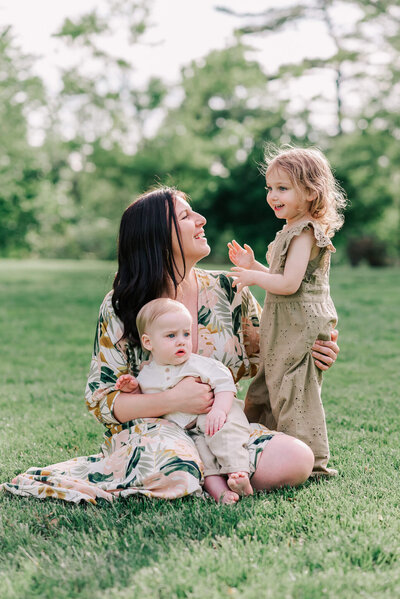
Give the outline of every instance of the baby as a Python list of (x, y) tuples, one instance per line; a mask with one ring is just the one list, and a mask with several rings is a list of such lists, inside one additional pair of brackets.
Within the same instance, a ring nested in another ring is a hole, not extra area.
[[(227, 367), (217, 360), (192, 353), (192, 317), (184, 305), (174, 300), (166, 298), (160, 298), (151, 301), (143, 306), (137, 317), (137, 327), (143, 348), (151, 352), (151, 362), (143, 366), (137, 378), (130, 375), (121, 375), (118, 379), (116, 388), (123, 392), (133, 393), (139, 385), (142, 393), (158, 393), (173, 387), (185, 377), (199, 377), (203, 383), (209, 384), (214, 392), (214, 403), (209, 413), (197, 415), (177, 412), (166, 414), (165, 418), (188, 430), (194, 441), (204, 465), (205, 489), (218, 501), (229, 504), (237, 502), (240, 495), (252, 495), (253, 491), (249, 478), (249, 459), (247, 447), (250, 429), (240, 401), (235, 398), (236, 388), (231, 374)], [(227, 484), (230, 490), (223, 492), (220, 475), (227, 475)]]

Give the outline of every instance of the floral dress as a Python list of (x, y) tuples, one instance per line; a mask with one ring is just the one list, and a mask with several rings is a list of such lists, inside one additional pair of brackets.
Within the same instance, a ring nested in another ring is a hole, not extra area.
[[(106, 295), (101, 307), (96, 332), (92, 359), (85, 396), (88, 409), (106, 428), (100, 454), (79, 457), (43, 468), (32, 468), (2, 486), (3, 490), (18, 495), (45, 498), (51, 497), (77, 503), (83, 501), (94, 503), (100, 498), (111, 501), (117, 497), (126, 497), (137, 493), (150, 497), (169, 499), (202, 493), (203, 467), (193, 441), (185, 431), (174, 423), (161, 418), (140, 418), (121, 424), (114, 416), (113, 407), (119, 392), (115, 387), (118, 376), (130, 372), (137, 376), (141, 363), (149, 356), (140, 346), (130, 346), (123, 339), (122, 323), (115, 314), (112, 304), (112, 291)], [(238, 294), (232, 287), (230, 279), (222, 271), (216, 272), (195, 269), (198, 286), (198, 353), (222, 361), (230, 370), (235, 380), (256, 374), (258, 365), (260, 307), (247, 289)], [(257, 424), (252, 424), (248, 443), (250, 474), (254, 473), (259, 456), (274, 433)]]

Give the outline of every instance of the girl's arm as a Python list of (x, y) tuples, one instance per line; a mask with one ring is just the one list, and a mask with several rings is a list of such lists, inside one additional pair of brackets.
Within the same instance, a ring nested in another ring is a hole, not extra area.
[(292, 295), (298, 290), (305, 274), (314, 242), (314, 233), (310, 230), (305, 230), (298, 236), (294, 237), (290, 244), (287, 255), (284, 271), (282, 274), (272, 274), (255, 270), (245, 270), (244, 268), (236, 267), (232, 268), (232, 273), (227, 274), (235, 279), (232, 284), (240, 291), (244, 286), (257, 285), (269, 292), (278, 295)]

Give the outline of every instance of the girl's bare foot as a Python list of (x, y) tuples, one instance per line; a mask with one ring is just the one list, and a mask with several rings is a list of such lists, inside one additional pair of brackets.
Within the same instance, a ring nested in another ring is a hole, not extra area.
[(215, 500), (217, 502), (224, 504), (232, 504), (236, 503), (239, 499), (239, 495), (228, 487), (226, 480), (224, 477), (217, 475), (213, 475), (205, 477), (204, 482), (204, 488)]
[(227, 484), (230, 489), (241, 496), (247, 496), (253, 494), (253, 489), (250, 483), (249, 477), (246, 472), (235, 472), (229, 474)]

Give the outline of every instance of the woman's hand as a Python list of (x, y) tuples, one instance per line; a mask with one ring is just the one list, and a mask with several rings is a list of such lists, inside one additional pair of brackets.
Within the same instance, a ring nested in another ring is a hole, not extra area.
[(227, 244), (229, 252), (228, 251), (229, 257), (232, 263), (237, 266), (246, 269), (250, 269), (254, 268), (255, 262), (255, 258), (254, 253), (251, 247), (244, 243), (244, 248), (234, 240), (233, 240)]
[(173, 411), (180, 411), (192, 414), (201, 414), (209, 412), (214, 402), (214, 395), (210, 385), (201, 382), (201, 378), (186, 377), (168, 391), (173, 393), (172, 400), (174, 406)]
[(338, 356), (340, 349), (336, 342), (338, 338), (338, 330), (333, 330), (331, 334), (331, 341), (316, 340), (312, 348), (312, 354), (314, 358), (316, 366), (320, 369), (325, 371), (329, 369), (335, 362)]

